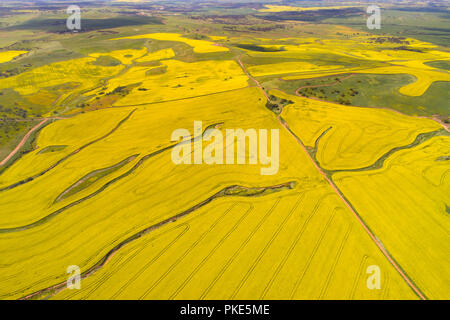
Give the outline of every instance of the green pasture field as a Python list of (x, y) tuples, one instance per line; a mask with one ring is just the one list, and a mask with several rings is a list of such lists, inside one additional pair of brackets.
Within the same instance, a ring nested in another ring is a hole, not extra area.
[(366, 107), (391, 108), (406, 114), (415, 115), (440, 115), (446, 117), (450, 116), (450, 110), (448, 107), (448, 101), (450, 101), (450, 83), (446, 82), (435, 82), (430, 87), (422, 96), (416, 97), (405, 96), (398, 92), (398, 89), (403, 86), (415, 81), (414, 77), (407, 75), (387, 75), (365, 74), (355, 74), (348, 78), (349, 74), (342, 74), (331, 76), (311, 79), (293, 80), (289, 81), (277, 79), (278, 78), (262, 83), (266, 89), (279, 89), (290, 94), (295, 94), (300, 87), (305, 87), (298, 92), (303, 96), (316, 98), (341, 104)]
[(448, 22), (450, 14), (446, 9), (424, 10), (420, 11), (415, 8), (400, 8), (400, 10), (386, 9), (382, 9), (381, 14), (381, 29), (368, 30), (366, 24), (366, 20), (359, 17), (335, 17), (323, 20), (322, 23), (338, 24), (351, 27), (363, 31), (379, 35), (387, 35), (409, 37), (415, 38), (424, 41), (430, 42), (440, 46), (447, 47), (450, 45), (450, 28)]

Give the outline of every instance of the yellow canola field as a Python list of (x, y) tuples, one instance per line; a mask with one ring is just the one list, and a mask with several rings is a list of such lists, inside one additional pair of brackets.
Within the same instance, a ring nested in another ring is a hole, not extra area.
[[(450, 81), (450, 72), (433, 68), (423, 64), (430, 61), (445, 60), (449, 58), (449, 52), (430, 50), (432, 46), (428, 43), (408, 38), (403, 41), (408, 41), (408, 47), (421, 48), (421, 52), (406, 50), (388, 50), (393, 44), (387, 41), (383, 43), (373, 43), (373, 37), (365, 36), (349, 40), (306, 38), (298, 39), (298, 45), (287, 44), (289, 45), (272, 44), (271, 47), (283, 49), (281, 51), (265, 52), (245, 50), (248, 55), (255, 57), (261, 57), (309, 59), (322, 59), (328, 55), (335, 55), (335, 65), (325, 65), (315, 68), (311, 66), (306, 62), (287, 62), (272, 64), (249, 66), (249, 71), (255, 76), (260, 76), (293, 73), (294, 75), (284, 76), (283, 80), (296, 80), (335, 75), (345, 73), (392, 74), (408, 74), (413, 76), (418, 80), (399, 89), (400, 93), (409, 96), (420, 96), (424, 94), (432, 83), (439, 81)], [(360, 59), (359, 65), (344, 67), (349, 58), (354, 59)], [(338, 66), (339, 60), (342, 55), (342, 65)]]
[[(264, 106), (265, 102), (262, 98), (261, 93), (255, 87), (243, 89), (209, 96), (140, 107), (119, 128), (106, 138), (91, 145), (82, 151), (76, 154), (61, 165), (41, 177), (19, 187), (3, 192), (0, 201), (8, 199), (7, 194), (14, 194), (15, 196), (32, 197), (39, 188), (31, 187), (43, 179), (55, 175), (54, 192), (47, 188), (48, 201), (87, 174), (97, 169), (113, 165), (134, 154), (140, 154), (139, 158), (173, 144), (170, 140), (173, 130), (180, 128), (186, 128), (192, 132), (194, 120), (202, 120), (204, 128), (215, 123), (227, 122), (230, 128), (241, 128), (239, 121), (243, 121), (248, 113), (253, 110), (255, 119), (260, 119), (262, 128), (270, 128), (273, 124), (273, 119), (264, 117), (271, 114)], [(72, 142), (60, 137), (62, 128), (66, 125), (71, 137), (86, 137), (82, 143), (87, 143), (109, 132), (135, 108), (111, 108), (79, 115), (70, 119), (61, 120), (43, 129), (42, 134), (44, 140), (38, 140), (38, 146), (42, 146), (39, 150), (48, 145), (70, 144)], [(48, 204), (45, 200), (42, 208), (35, 203), (24, 200), (24, 204), (36, 205), (35, 210), (24, 210), (21, 214), (9, 215), (2, 209), (0, 217), (0, 228), (9, 227), (32, 222), (46, 215), (49, 211)], [(262, 182), (259, 172), (259, 166), (250, 166), (247, 170), (250, 176), (257, 172), (254, 178), (256, 182)], [(104, 118), (105, 128), (101, 130), (91, 122), (96, 120)], [(28, 164), (45, 153), (40, 155), (36, 152), (32, 154), (24, 165)], [(239, 169), (243, 165), (224, 165), (224, 170), (230, 168), (234, 171)], [(23, 158), (15, 164), (19, 172)], [(177, 170), (190, 168), (190, 166), (176, 166)], [(252, 105), (251, 109), (247, 110), (242, 106)], [(217, 166), (205, 166), (212, 170)], [(85, 125), (77, 125), (81, 120)], [(51, 163), (44, 164), (50, 168)], [(271, 182), (279, 181), (278, 177)], [(149, 159), (145, 164), (152, 163)], [(287, 160), (281, 161), (287, 165)], [(68, 199), (69, 203), (75, 199)], [(69, 171), (64, 170), (68, 167)]]
[(208, 36), (211, 40), (216, 41), (226, 40), (229, 38), (226, 36)]
[[(261, 198), (220, 199), (214, 204), (201, 209), (190, 217), (178, 221), (140, 239), (119, 251), (102, 270), (85, 280), (81, 290), (65, 290), (56, 295), (54, 299), (389, 299), (400, 297), (411, 299), (415, 297), (372, 243), (353, 217), (341, 205), (337, 197), (325, 188), (281, 195), (277, 194)], [(366, 268), (373, 264), (380, 264), (383, 290), (369, 290), (366, 285)]]
[[(383, 62), (396, 61), (421, 60), (421, 61), (447, 59), (449, 58), (450, 53), (445, 51), (433, 50), (436, 45), (410, 38), (405, 38), (403, 41), (409, 44), (398, 44), (387, 41), (382, 43), (374, 41), (378, 38), (371, 35), (359, 36), (346, 39), (327, 39), (314, 37), (290, 38), (277, 39), (277, 41), (289, 41), (285, 44), (277, 43), (270, 39), (270, 45), (259, 45), (263, 47), (283, 48), (281, 51), (258, 51), (246, 50), (246, 53), (252, 56), (271, 57), (297, 58), (302, 59), (315, 56), (319, 54), (344, 56), (348, 58), (355, 58), (368, 60), (364, 62), (377, 61)], [(391, 49), (396, 46), (403, 47), (403, 49)], [(420, 49), (420, 51), (407, 50), (409, 49)], [(263, 38), (258, 40), (264, 41)]]
[(175, 54), (172, 48), (167, 48), (169, 49), (164, 49), (154, 52), (149, 53), (146, 55), (136, 60), (138, 62), (144, 62), (155, 61), (160, 60), (173, 58), (175, 55)]
[(40, 89), (72, 82), (80, 84), (77, 90), (87, 89), (97, 85), (101, 79), (110, 77), (122, 70), (123, 66), (104, 67), (92, 64), (96, 59), (91, 57), (83, 58), (54, 63), (40, 67), (34, 69), (8, 78), (0, 79), (0, 89), (11, 88), (23, 95), (29, 95), (38, 92)]
[(148, 73), (153, 69), (159, 68), (157, 66), (136, 66), (129, 68), (126, 72), (122, 73), (118, 76), (108, 80), (107, 84), (96, 90), (97, 93), (101, 92), (105, 92), (107, 93), (112, 91), (118, 87), (141, 83), (145, 79), (149, 77)]
[(429, 299), (450, 299), (450, 282), (448, 278), (450, 271), (450, 246), (448, 230), (450, 229), (449, 213), (450, 195), (450, 162), (444, 158), (450, 156), (450, 137), (446, 137), (435, 137), (411, 149), (399, 151), (387, 159), (382, 169), (370, 171), (354, 172), (343, 172), (333, 175), (333, 179), (390, 253), (394, 256), (397, 261), (416, 284), (425, 294)]
[(141, 49), (133, 49), (117, 50), (105, 53), (93, 53), (88, 56), (92, 57), (97, 58), (101, 56), (110, 56), (118, 60), (123, 64), (128, 65), (133, 63), (133, 61), (144, 56), (147, 52), (147, 50), (145, 47)]
[[(80, 296), (130, 298), (197, 298), (202, 296), (213, 299), (225, 297), (244, 298), (302, 297), (307, 298), (416, 298), (413, 293), (315, 169), (311, 161), (265, 106), (264, 95), (256, 88), (247, 88), (215, 95), (140, 107), (119, 128), (106, 138), (77, 153), (46, 174), (16, 188), (1, 192), (0, 203), (0, 299), (16, 299), (67, 280), (67, 266), (78, 265), (83, 272), (90, 269), (110, 251), (120, 248), (98, 271), (82, 281)], [(185, 127), (192, 132), (193, 120), (203, 120), (203, 127), (222, 122), (222, 132), (227, 128), (259, 128), (280, 130), (280, 159), (278, 175), (262, 176), (259, 169), (265, 165), (174, 165), (170, 150), (155, 152), (173, 144), (169, 139), (173, 130)], [(253, 198), (238, 196), (217, 199), (173, 223), (169, 223), (122, 246), (123, 242), (144, 229), (201, 203), (227, 186), (238, 185), (249, 187), (273, 186), (291, 181), (296, 182), (295, 188)], [(111, 166), (137, 153), (134, 160), (60, 202), (53, 202), (63, 191), (94, 170)], [(382, 271), (382, 290), (369, 290), (366, 285), (366, 267), (373, 264), (379, 265)], [(117, 111), (119, 119), (133, 108), (101, 109), (91, 113), (100, 123)], [(53, 124), (43, 129), (43, 136), (53, 137), (59, 132)], [(27, 229), (14, 232), (4, 232), (8, 228), (23, 226), (37, 221), (42, 222)], [(80, 127), (80, 135), (93, 135), (97, 127)], [(69, 297), (76, 292), (61, 291), (62, 297)], [(69, 120), (60, 120), (59, 125), (72, 124)]]
[(427, 119), (412, 117), (388, 110), (347, 106), (288, 95), (274, 89), (271, 94), (295, 102), (284, 108), (281, 116), (286, 120), (290, 127), (306, 146), (314, 147), (318, 138), (322, 135), (319, 141), (316, 157), (322, 167), (328, 170), (338, 170), (362, 168), (374, 164), (376, 160), (393, 148), (412, 143), (420, 133), (431, 132), (442, 128), (437, 122)]
[(322, 70), (318, 71), (310, 71), (304, 72), (291, 76), (286, 76), (282, 77), (282, 81), (283, 80), (289, 81), (292, 80), (311, 79), (321, 77), (325, 77), (342, 74), (351, 73), (358, 71), (361, 68), (344, 68), (340, 69), (336, 69), (331, 71)]
[(6, 51), (0, 52), (0, 63), (4, 63), (10, 61), (14, 58), (20, 55), (27, 53), (29, 51), (18, 51), (14, 50), (12, 51)]
[(291, 73), (306, 72), (318, 72), (336, 69), (342, 68), (342, 66), (336, 65), (317, 66), (311, 63), (305, 62), (285, 62), (281, 63), (268, 64), (251, 66), (248, 69), (250, 73), (254, 76), (261, 76), (281, 74)]
[(209, 41), (203, 40), (192, 39), (184, 37), (180, 34), (174, 33), (153, 33), (149, 34), (125, 37), (112, 39), (112, 40), (133, 39), (152, 39), (164, 41), (171, 41), (182, 42), (192, 47), (194, 52), (199, 53), (224, 52), (230, 51), (225, 47), (219, 46), (214, 43)]
[[(242, 88), (248, 86), (248, 78), (244, 73), (239, 65), (234, 61), (204, 61), (188, 63), (176, 60), (163, 60), (160, 67), (133, 67), (125, 73), (117, 77), (110, 80), (107, 85), (107, 91), (111, 91), (120, 86), (141, 83), (138, 87), (133, 88), (129, 94), (115, 103), (115, 106), (139, 105), (178, 99), (182, 99)], [(162, 72), (152, 72), (152, 70), (159, 70), (163, 67)]]
[(450, 81), (450, 73), (441, 71), (437, 69), (424, 65), (420, 67), (421, 62), (415, 61), (408, 62), (397, 62), (403, 65), (393, 65), (384, 67), (370, 68), (351, 68), (337, 69), (334, 71), (326, 71), (324, 66), (324, 72), (311, 72), (307, 71), (304, 73), (297, 75), (283, 77), (283, 80), (295, 80), (312, 78), (317, 77), (321, 77), (346, 73), (377, 74), (408, 74), (414, 76), (417, 80), (398, 89), (400, 93), (409, 96), (421, 96), (427, 91), (431, 84), (437, 81)]
[(280, 44), (262, 45), (258, 46), (269, 48), (273, 48), (282, 49), (279, 51), (258, 51), (243, 49), (248, 55), (255, 57), (262, 57), (285, 58), (290, 58), (307, 59), (311, 57), (316, 54), (331, 54), (333, 49), (323, 46), (315, 44), (307, 43), (308, 44), (294, 45), (284, 45)]
[(442, 72), (437, 70), (430, 70), (431, 67), (425, 66), (422, 68), (417, 68), (410, 66), (413, 64), (417, 64), (417, 62), (410, 62), (406, 63), (407, 67), (401, 66), (396, 66), (382, 67), (370, 69), (352, 71), (358, 73), (381, 74), (409, 74), (414, 76), (417, 80), (414, 82), (400, 88), (399, 91), (402, 94), (409, 96), (420, 96), (424, 94), (432, 83), (438, 81), (450, 81), (450, 73), (446, 72)]
[[(30, 176), (36, 175), (49, 167), (54, 163), (86, 144), (102, 137), (106, 135), (114, 129), (120, 121), (128, 115), (131, 110), (106, 110), (102, 112), (103, 117), (102, 121), (98, 121), (99, 116), (97, 111), (81, 114), (73, 118), (57, 121), (50, 126), (51, 130), (45, 129), (38, 135), (36, 142), (36, 149), (22, 156), (20, 161), (14, 163), (4, 172), (0, 176), (0, 189)], [(65, 148), (56, 152), (39, 153), (45, 148), (51, 146), (66, 146)]]

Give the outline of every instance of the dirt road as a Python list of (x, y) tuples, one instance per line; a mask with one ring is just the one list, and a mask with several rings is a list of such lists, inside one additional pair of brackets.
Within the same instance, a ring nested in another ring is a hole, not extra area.
[(254, 81), (258, 88), (262, 89), (261, 90), (264, 94), (268, 101), (269, 100), (270, 102), (270, 99), (268, 95), (263, 88), (259, 82), (252, 76), (251, 75), (246, 69), (241, 60), (241, 57), (238, 57), (237, 60), (245, 74), (253, 81)]
[(16, 147), (16, 148), (12, 151), (0, 162), (0, 166), (1, 166), (7, 163), (23, 146), (27, 141), (33, 132), (37, 130), (43, 126), (48, 120), (51, 120), (49, 118), (45, 118), (31, 129), (29, 130)]

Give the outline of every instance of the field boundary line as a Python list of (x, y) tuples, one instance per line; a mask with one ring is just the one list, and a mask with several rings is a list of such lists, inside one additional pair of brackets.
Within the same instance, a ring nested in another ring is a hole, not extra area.
[[(167, 230), (159, 235), (150, 239), (147, 243), (134, 254), (131, 258), (133, 258), (139, 253), (146, 248), (151, 243), (163, 235), (167, 234), (171, 231), (175, 230), (184, 226), (184, 229), (168, 244), (163, 248), (146, 264), (137, 272), (123, 285), (111, 297), (111, 299), (115, 299), (118, 296), (130, 285), (149, 267), (154, 263), (174, 244), (187, 232), (190, 230), (189, 224), (181, 224), (181, 225), (171, 229)], [(131, 261), (131, 260), (126, 262), (127, 263)]]
[(153, 283), (151, 287), (146, 290), (139, 298), (139, 300), (143, 300), (149, 294), (182, 262), (182, 260), (186, 257), (196, 248), (198, 244), (202, 242), (221, 222), (232, 210), (237, 204), (233, 204), (224, 211), (214, 222), (209, 228), (200, 235), (200, 237), (195, 240), (183, 253), (175, 262), (171, 264), (169, 268)]
[(273, 212), (276, 207), (281, 200), (282, 199), (278, 198), (271, 207), (259, 221), (255, 227), (240, 245), (239, 247), (228, 260), (217, 275), (216, 275), (214, 279), (204, 291), (198, 300), (204, 300), (204, 299), (226, 271), (227, 271), (230, 266), (241, 252), (247, 245), (250, 240), (252, 239), (256, 232), (257, 232), (267, 219)]
[[(266, 243), (261, 251), (251, 265), (251, 266), (247, 271), (243, 278), (235, 289), (233, 293), (229, 299), (234, 300), (236, 296), (242, 288), (250, 276), (264, 257), (280, 233), (285, 227), (286, 223), (290, 220), (300, 203), (304, 196), (300, 196), (299, 198), (289, 212), (284, 218), (273, 234), (271, 236), (268, 242)], [(278, 206), (279, 201), (276, 205)]]
[(352, 222), (350, 222), (349, 227), (348, 225), (347, 230), (341, 243), (334, 259), (333, 262), (332, 266), (327, 276), (325, 284), (322, 288), (319, 296), (319, 300), (323, 300), (323, 298), (327, 292), (332, 278), (335, 272), (336, 267), (339, 262), (341, 255), (350, 234), (353, 226)]
[(245, 213), (239, 218), (237, 222), (235, 222), (231, 229), (230, 228), (227, 232), (209, 252), (207, 256), (203, 258), (201, 262), (200, 262), (183, 282), (167, 300), (173, 300), (188, 284), (197, 273), (211, 257), (215, 253), (217, 249), (221, 247), (222, 245), (229, 237), (240, 225), (250, 213), (254, 208), (253, 204), (245, 202), (235, 202), (231, 207), (230, 211), (234, 209), (238, 204), (248, 204), (249, 206)]
[(297, 280), (295, 283), (290, 296), (290, 299), (293, 300), (295, 295), (303, 280), (305, 275), (309, 269), (310, 265), (322, 243), (323, 239), (325, 236), (332, 221), (333, 221), (336, 214), (336, 209), (335, 207), (332, 214), (329, 218), (319, 237), (319, 238), (314, 247), (310, 255), (304, 268), (301, 273), (301, 276), (297, 278)]
[[(315, 207), (309, 216), (304, 220), (302, 226), (287, 251), (282, 260), (278, 265), (270, 280), (266, 285), (263, 292), (260, 297), (260, 300), (264, 300), (266, 296), (276, 279), (278, 275), (291, 255), (291, 254), (300, 240), (309, 222), (314, 215), (317, 211), (318, 203)], [(303, 200), (304, 196), (308, 193), (306, 192), (299, 196), (298, 203), (297, 207)], [(297, 210), (297, 208), (294, 209)]]
[(357, 286), (361, 277), (362, 272), (367, 260), (370, 257), (366, 254), (364, 254), (360, 262), (360, 267), (359, 265), (358, 271), (352, 285), (350, 292), (349, 299), (352, 300), (353, 300), (356, 292)]

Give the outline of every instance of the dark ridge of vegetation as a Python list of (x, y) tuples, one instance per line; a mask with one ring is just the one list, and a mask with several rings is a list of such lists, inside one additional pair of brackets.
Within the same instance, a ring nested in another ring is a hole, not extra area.
[(288, 21), (286, 20), (300, 21), (317, 22), (322, 20), (336, 17), (341, 18), (358, 15), (361, 15), (365, 12), (360, 8), (355, 8), (329, 9), (325, 9), (314, 11), (291, 11), (271, 13), (263, 15), (258, 15), (257, 17), (267, 20), (272, 21)]
[[(129, 17), (122, 17), (103, 19), (82, 19), (81, 24), (81, 32), (93, 31), (103, 29), (109, 29), (129, 26), (150, 25), (159, 25), (163, 24), (162, 19), (155, 17), (148, 17), (133, 16)], [(50, 18), (52, 19), (41, 19), (37, 18), (26, 21), (22, 24), (7, 28), (7, 30), (44, 30), (48, 32), (61, 33), (72, 32), (66, 28), (66, 19)]]
[(248, 27), (249, 32), (250, 31), (263, 32), (273, 31), (279, 29), (286, 29), (286, 26), (282, 25), (275, 24), (277, 25), (269, 26), (252, 26)]
[(281, 109), (279, 105), (275, 103), (273, 103), (269, 101), (267, 101), (265, 107), (266, 105), (266, 109), (267, 108), (273, 112), (277, 114), (280, 114), (282, 110)]
[(334, 127), (331, 126), (329, 127), (323, 131), (316, 140), (313, 148), (308, 148), (308, 150), (313, 158), (314, 158), (317, 163), (319, 163), (319, 162), (316, 157), (318, 150), (320, 140)]
[[(13, 10), (23, 9), (30, 10), (48, 11), (61, 10), (66, 10), (70, 1), (57, 1), (53, 2), (42, 0), (35, 1), (31, 1), (26, 3), (27, 4), (19, 7), (16, 6), (8, 8), (6, 7), (0, 7), (0, 12), (4, 11), (9, 12)], [(103, 1), (88, 0), (86, 1), (77, 1), (76, 4), (81, 7), (95, 7), (102, 6), (106, 3)], [(20, 5), (19, 2), (14, 3)]]
[(449, 31), (450, 33), (450, 28), (442, 28), (426, 27), (422, 27), (422, 29), (430, 31), (433, 31), (442, 32), (448, 35)]
[(274, 186), (268, 187), (255, 187), (251, 188), (238, 185), (229, 187), (223, 190), (224, 196), (243, 196), (247, 197), (258, 196), (263, 196), (280, 191), (294, 189), (296, 185), (296, 181), (292, 181), (286, 183)]
[(185, 37), (190, 39), (199, 40), (209, 40), (209, 37), (205, 35), (196, 33), (192, 34), (189, 34), (183, 37)]
[(104, 168), (93, 171), (87, 174), (81, 178), (65, 190), (55, 199), (54, 203), (58, 202), (78, 193), (87, 188), (102, 178), (118, 170), (136, 158), (140, 154), (135, 154), (109, 167)]
[(38, 154), (42, 154), (47, 153), (60, 151), (66, 148), (68, 146), (66, 145), (51, 145), (53, 146), (48, 146), (39, 151)]
[(424, 51), (424, 50), (417, 48), (413, 48), (405, 46), (402, 46), (398, 47), (392, 48), (392, 50), (401, 50), (414, 52), (423, 53)]
[(274, 52), (285, 51), (285, 49), (284, 48), (266, 47), (262, 47), (257, 45), (247, 44), (236, 44), (235, 46), (239, 48), (253, 51), (264, 52)]
[(383, 167), (385, 161), (393, 154), (397, 152), (405, 149), (409, 149), (417, 146), (421, 144), (434, 137), (441, 136), (450, 136), (450, 134), (444, 129), (440, 129), (435, 131), (423, 133), (418, 134), (415, 140), (410, 144), (393, 148), (387, 152), (374, 162), (372, 165), (360, 168), (348, 169), (328, 170), (328, 173), (332, 174), (340, 172), (350, 172), (367, 171), (379, 169)]
[[(135, 83), (137, 84), (132, 84), (125, 86), (119, 86), (114, 89), (110, 92), (106, 93), (106, 95), (118, 95), (123, 97), (124, 96), (128, 95), (131, 91), (133, 89), (141, 84), (142, 83)], [(98, 96), (97, 98), (99, 98)]]
[(395, 7), (394, 10), (410, 12), (426, 12), (441, 13), (448, 14), (448, 10), (447, 7), (443, 6), (442, 7), (438, 6), (429, 6), (425, 7)]
[(410, 43), (411, 42), (407, 41), (405, 37), (384, 36), (379, 36), (379, 37), (370, 38), (369, 40), (372, 40), (376, 43), (380, 43), (381, 44), (386, 42), (400, 44), (409, 45)]
[(95, 60), (97, 61), (92, 62), (93, 65), (104, 66), (106, 67), (111, 66), (116, 66), (121, 64), (120, 60), (117, 59), (113, 57), (105, 55), (101, 55)]

